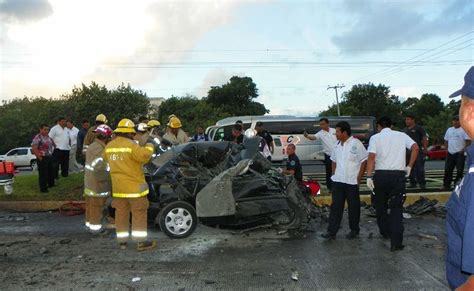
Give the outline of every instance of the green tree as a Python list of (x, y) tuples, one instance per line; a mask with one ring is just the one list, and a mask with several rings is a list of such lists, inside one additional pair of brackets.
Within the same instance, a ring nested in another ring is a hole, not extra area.
[(441, 113), (444, 109), (444, 104), (441, 100), (438, 95), (429, 93), (424, 93), (419, 99), (412, 97), (407, 99), (402, 105), (404, 115), (414, 115), (416, 118), (418, 123), (423, 125), (428, 117), (432, 117), (436, 116)]
[(228, 113), (230, 116), (249, 115), (263, 115), (269, 112), (264, 105), (253, 100), (258, 97), (258, 90), (251, 77), (243, 77), (233, 76), (229, 82), (221, 86), (217, 86), (213, 87), (209, 90), (208, 95), (204, 100), (214, 108), (218, 108), (224, 112)]
[(147, 114), (150, 107), (149, 100), (142, 91), (132, 89), (129, 85), (122, 84), (113, 90), (109, 90), (105, 87), (92, 82), (90, 86), (83, 85), (78, 88), (73, 88), (71, 94), (65, 94), (56, 99), (46, 99), (41, 97), (31, 98), (18, 98), (4, 103), (0, 107), (0, 114), (1, 118), (0, 127), (0, 149), (0, 153), (3, 153), (11, 148), (30, 145), (33, 137), (38, 131), (39, 126), (43, 123), (53, 126), (58, 117), (64, 117), (72, 119), (78, 124), (85, 118), (93, 120), (97, 114), (104, 113), (109, 120), (109, 124), (114, 128), (120, 119), (126, 117), (135, 120), (138, 116)]
[[(383, 116), (387, 116), (391, 118), (398, 127), (403, 126), (402, 120), (401, 103), (398, 96), (392, 95), (391, 96), (389, 87), (381, 84), (377, 85), (371, 83), (367, 84), (361, 84), (355, 85), (349, 90), (342, 95), (340, 106), (342, 116), (343, 115), (358, 116), (373, 116), (377, 118)], [(327, 110), (320, 113), (322, 115), (336, 115), (337, 109), (336, 105), (332, 105)]]

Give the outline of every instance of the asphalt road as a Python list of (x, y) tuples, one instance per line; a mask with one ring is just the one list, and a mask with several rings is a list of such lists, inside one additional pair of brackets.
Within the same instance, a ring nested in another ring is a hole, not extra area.
[(252, 289), (279, 290), (357, 289), (362, 290), (447, 290), (444, 267), (446, 239), (444, 219), (430, 215), (405, 220), (405, 250), (395, 253), (389, 252), (389, 242), (379, 238), (375, 220), (362, 215), (360, 239), (346, 240), (343, 235), (348, 231), (346, 216), (336, 241), (325, 242), (319, 235), (326, 229), (326, 224), (314, 221), (305, 232), (279, 234), (275, 229), (261, 229), (243, 233), (236, 231), (199, 226), (194, 234), (186, 239), (174, 240), (167, 238), (158, 229), (149, 229), (150, 236), (158, 241), (158, 249), (137, 254), (131, 245), (127, 251), (118, 250), (113, 234), (102, 237), (92, 236), (82, 228), (83, 216), (65, 217), (57, 213), (38, 213), (14, 214), (0, 211), (0, 290), (48, 289), (88, 289), (95, 288), (106, 290), (162, 289), (167, 290), (213, 290), (217, 289), (246, 290)]

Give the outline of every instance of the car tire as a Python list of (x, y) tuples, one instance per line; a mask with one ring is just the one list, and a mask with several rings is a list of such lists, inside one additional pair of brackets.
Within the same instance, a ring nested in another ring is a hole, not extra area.
[(37, 160), (31, 160), (30, 165), (32, 169), (32, 171), (36, 171), (38, 167), (37, 162)]
[(286, 221), (279, 221), (277, 227), (279, 229), (295, 229), (299, 227), (300, 227), (301, 223), (302, 223), (301, 212), (302, 211), (298, 205), (290, 201), (288, 201), (288, 210), (285, 215), (287, 219)]
[(182, 201), (175, 201), (168, 204), (162, 209), (158, 215), (158, 220), (161, 231), (171, 238), (184, 238), (189, 236), (193, 233), (197, 226), (198, 222), (197, 216), (194, 207), (190, 204), (186, 202)]

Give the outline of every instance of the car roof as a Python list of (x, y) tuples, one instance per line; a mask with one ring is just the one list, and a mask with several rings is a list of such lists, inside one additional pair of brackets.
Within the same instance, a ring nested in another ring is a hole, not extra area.
[(270, 121), (319, 121), (320, 118), (326, 118), (334, 120), (341, 119), (370, 119), (375, 120), (375, 118), (370, 116), (326, 116), (304, 117), (299, 117), (291, 115), (262, 115), (258, 116), (240, 116), (230, 117), (217, 121), (215, 126), (221, 126), (226, 125), (233, 124), (240, 119), (243, 123), (251, 123), (254, 121), (263, 121), (261, 122)]

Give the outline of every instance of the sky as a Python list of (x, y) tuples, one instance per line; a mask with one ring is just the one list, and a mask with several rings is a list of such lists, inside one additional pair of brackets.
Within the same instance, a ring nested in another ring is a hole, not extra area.
[(474, 63), (474, 0), (320, 0), (310, 1), (288, 0), (166, 0), (0, 0), (0, 100), (10, 100), (17, 97), (30, 96), (57, 97), (71, 91), (73, 87), (93, 81), (113, 89), (123, 82), (143, 91), (150, 97), (163, 97), (192, 95), (202, 98), (212, 86), (224, 85), (232, 76), (250, 76), (257, 85), (259, 96), (256, 101), (263, 103), (270, 110), (270, 114), (289, 114), (303, 116), (314, 116), (336, 102), (335, 91), (327, 86), (344, 85), (338, 92), (339, 96), (355, 84), (366, 83), (383, 84), (391, 87), (391, 93), (402, 98), (419, 97), (424, 93), (437, 93), (444, 102), (449, 102), (447, 96), (462, 86), (464, 74)]

